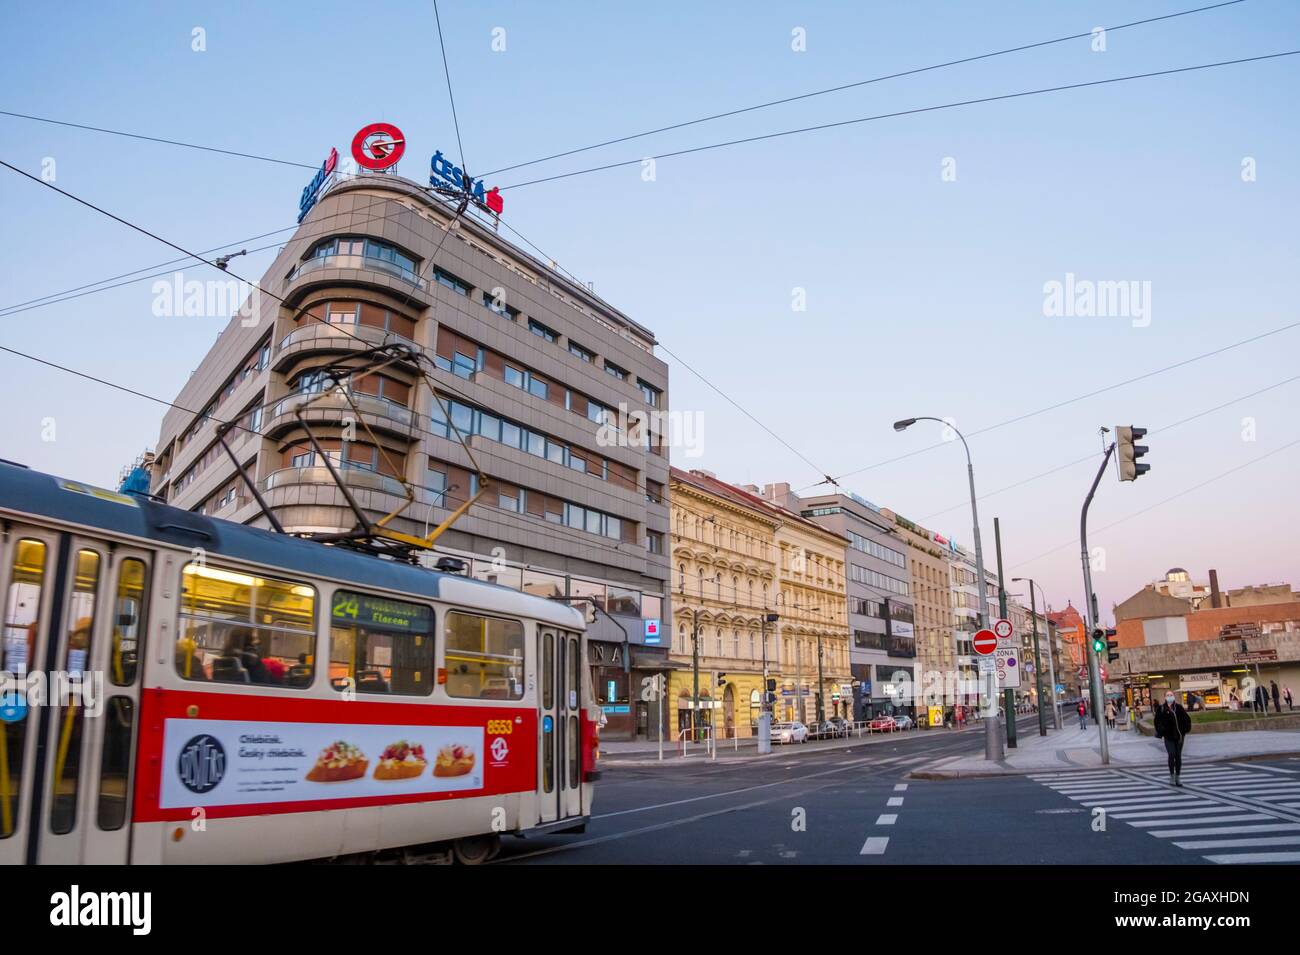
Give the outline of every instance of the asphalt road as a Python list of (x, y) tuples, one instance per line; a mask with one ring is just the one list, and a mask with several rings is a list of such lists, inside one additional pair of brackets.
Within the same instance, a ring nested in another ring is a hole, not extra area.
[(1190, 766), (1181, 791), (1169, 786), (1164, 772), (1118, 771), (1071, 771), (1010, 777), (934, 781), (906, 779), (911, 769), (937, 758), (983, 750), (982, 733), (915, 732), (836, 749), (808, 745), (780, 748), (763, 760), (687, 760), (607, 768), (597, 786), (593, 817), (584, 834), (507, 839), (495, 864), (1000, 864), (1055, 863), (1141, 865), (1300, 861), (1300, 760)]

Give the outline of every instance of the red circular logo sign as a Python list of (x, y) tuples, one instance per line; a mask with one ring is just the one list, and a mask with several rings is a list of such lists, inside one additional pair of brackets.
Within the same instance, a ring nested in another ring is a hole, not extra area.
[(983, 655), (988, 655), (993, 653), (997, 648), (997, 636), (992, 630), (984, 629), (977, 632), (973, 638), (973, 646), (976, 651)]
[(358, 131), (352, 142), (352, 155), (360, 166), (369, 170), (384, 170), (394, 165), (402, 158), (405, 148), (405, 142), (402, 132), (394, 125), (382, 122), (369, 124)]

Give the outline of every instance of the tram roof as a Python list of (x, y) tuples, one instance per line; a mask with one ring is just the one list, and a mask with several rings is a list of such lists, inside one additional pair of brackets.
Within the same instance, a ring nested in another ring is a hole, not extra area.
[(16, 463), (0, 460), (0, 507), (129, 536), (153, 540), (187, 550), (201, 546), (207, 552), (272, 567), (468, 605), (478, 609), (528, 617), (570, 629), (585, 629), (582, 614), (570, 606), (484, 581), (397, 562), (260, 528), (215, 518), (36, 471)]

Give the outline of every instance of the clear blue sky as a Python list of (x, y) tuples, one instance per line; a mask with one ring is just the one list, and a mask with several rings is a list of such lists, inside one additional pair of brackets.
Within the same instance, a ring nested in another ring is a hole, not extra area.
[[(703, 456), (673, 460), (740, 483), (788, 480), (798, 488), (936, 442), (937, 427), (894, 434), (891, 421), (909, 415), (951, 416), (968, 432), (1296, 320), (1295, 274), (1300, 143), (1294, 118), (1300, 57), (909, 116), (661, 161), (653, 184), (635, 166), (507, 192), (507, 220), (817, 464), (812, 469), (673, 362), (672, 406), (704, 415)], [(441, 8), (468, 165), (482, 171), (710, 112), (1195, 6), (1193, 0), (1076, 2), (790, 3), (543, 4), (446, 0)], [(400, 172), (420, 179), (434, 150), (457, 153), (431, 4), (85, 4), (66, 17), (29, 5), (5, 5), (0, 108), (315, 163), (369, 120), (397, 122), (411, 145)], [(1107, 549), (1097, 586), (1104, 609), (1176, 564), (1200, 577), (1216, 566), (1225, 585), (1296, 579), (1297, 446), (1108, 530), (1099, 529), (1299, 438), (1297, 381), (1150, 438), (1152, 473), (1131, 485), (1106, 477), (1094, 508), (1094, 543)], [(1300, 48), (1300, 6), (1280, 0), (1250, 0), (1232, 7), (1110, 34), (1103, 54), (1083, 40), (860, 88), (617, 146), (495, 177), (496, 184), (770, 131), (990, 95)], [(35, 173), (52, 156), (59, 185), (195, 249), (290, 226), (309, 171), (0, 117), (0, 157)], [(1100, 425), (1132, 422), (1156, 429), (1295, 375), (1299, 329), (972, 439), (981, 494), (1088, 454)], [(2, 319), (0, 342), (170, 398), (208, 350), (223, 320), (153, 317), (149, 281)], [(0, 456), (104, 485), (157, 436), (161, 407), (0, 354)], [(0, 171), (0, 307), (167, 260), (174, 253), (6, 171)], [(981, 502), (990, 553), (993, 516), (1001, 516), (1009, 569), (1037, 576), (1056, 606), (1081, 599), (1076, 520), (1091, 470), (1085, 463)], [(964, 465), (957, 445), (857, 474), (845, 486), (970, 544)], [(1043, 285), (1069, 273), (1086, 280), (1151, 282), (1151, 325), (1137, 329), (1127, 318), (1043, 317)], [(236, 260), (239, 273), (258, 278), (274, 252)], [(1258, 181), (1241, 181), (1242, 157), (1255, 157)], [(793, 28), (806, 28), (807, 52), (791, 51)], [(192, 28), (206, 30), (206, 52), (191, 51)], [(957, 181), (941, 181), (944, 157), (956, 159)], [(807, 311), (791, 310), (793, 288), (806, 289)], [(492, 28), (505, 28), (506, 52), (492, 51)], [(1257, 440), (1242, 440), (1244, 417), (1254, 418)], [(45, 418), (55, 419), (56, 441), (41, 440)]]

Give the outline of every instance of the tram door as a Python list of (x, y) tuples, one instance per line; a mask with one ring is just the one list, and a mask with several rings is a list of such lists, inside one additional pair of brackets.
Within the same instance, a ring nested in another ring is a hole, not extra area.
[(581, 766), (580, 721), (583, 696), (580, 678), (585, 668), (579, 635), (540, 627), (538, 656), (540, 676), (539, 712), (539, 775), (538, 782), (540, 821), (546, 823), (581, 815)]
[(21, 686), (6, 693), (0, 714), (0, 863), (128, 862), (130, 776), (139, 671), (138, 637), (143, 635), (149, 562), (145, 553), (71, 535), (55, 535), (14, 526), (5, 542), (0, 568), (3, 591), (3, 669), (21, 678)]

